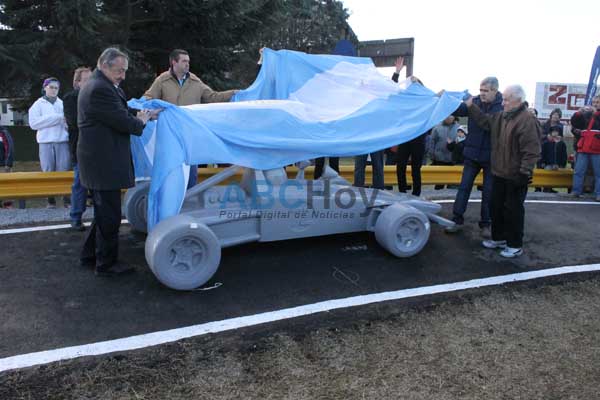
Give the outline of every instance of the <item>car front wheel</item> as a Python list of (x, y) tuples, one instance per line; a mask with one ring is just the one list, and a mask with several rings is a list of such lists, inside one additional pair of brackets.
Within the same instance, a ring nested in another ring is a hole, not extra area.
[(420, 211), (412, 207), (399, 204), (395, 204), (385, 208), (376, 221), (375, 230), (376, 239), (380, 245), (394, 255), (403, 258), (410, 257), (420, 252), (427, 242), (430, 235), (430, 223), (428, 217)]
[(160, 282), (169, 287), (178, 290), (189, 290), (194, 289), (206, 283), (214, 274), (218, 268), (221, 256), (221, 246), (214, 232), (205, 224), (196, 222), (191, 216), (179, 215), (167, 219), (156, 225), (147, 238), (145, 248), (146, 259), (152, 271)]

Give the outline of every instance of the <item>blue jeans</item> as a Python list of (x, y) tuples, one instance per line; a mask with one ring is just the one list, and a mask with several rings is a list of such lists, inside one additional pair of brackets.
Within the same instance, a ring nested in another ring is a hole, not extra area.
[(480, 227), (490, 226), (491, 222), (490, 211), (490, 202), (492, 190), (492, 179), (490, 166), (489, 162), (482, 163), (465, 158), (461, 182), (456, 197), (453, 208), (453, 220), (458, 224), (464, 224), (464, 216), (476, 176), (483, 168), (483, 184), (481, 208), (481, 215), (479, 223)]
[(572, 192), (575, 194), (581, 194), (583, 191), (584, 178), (589, 164), (591, 161), (595, 182), (595, 190), (596, 196), (600, 196), (600, 154), (577, 153), (576, 156), (575, 168), (573, 178), (573, 187)]
[[(385, 185), (384, 182), (384, 161), (383, 159), (384, 151), (382, 150), (370, 154), (371, 158), (373, 177), (372, 187), (374, 188), (383, 190)], [(365, 167), (366, 169), (368, 155), (366, 153), (365, 155), (355, 156), (354, 185), (358, 187), (363, 187), (365, 182)]]
[(86, 211), (87, 188), (83, 187), (80, 181), (79, 171), (78, 164), (74, 164), (73, 168), (74, 174), (74, 178), (72, 186), (71, 200), (71, 204), (70, 217), (72, 221), (81, 221), (82, 215)]

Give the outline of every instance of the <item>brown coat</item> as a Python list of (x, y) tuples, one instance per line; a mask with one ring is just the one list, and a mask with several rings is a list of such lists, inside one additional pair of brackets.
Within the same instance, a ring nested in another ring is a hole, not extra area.
[(189, 78), (185, 81), (183, 86), (181, 86), (171, 71), (166, 71), (157, 77), (151, 86), (144, 95), (147, 99), (159, 99), (181, 106), (204, 103), (228, 102), (236, 91), (234, 90), (219, 92), (214, 91), (194, 74), (189, 72)]
[(490, 114), (483, 114), (477, 106), (473, 104), (468, 108), (469, 116), (483, 129), (490, 132), (491, 140), (491, 164), (492, 174), (499, 177), (512, 180), (518, 179), (520, 174), (532, 176), (535, 165), (540, 156), (541, 150), (540, 138), (541, 134), (539, 125), (535, 117), (528, 112), (526, 108), (522, 106), (511, 117), (505, 112)]

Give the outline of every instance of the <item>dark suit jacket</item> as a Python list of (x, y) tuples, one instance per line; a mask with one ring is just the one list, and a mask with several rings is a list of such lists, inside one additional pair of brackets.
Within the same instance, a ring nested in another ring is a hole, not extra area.
[(77, 163), (76, 149), (78, 141), (79, 131), (77, 123), (77, 101), (79, 92), (79, 88), (66, 93), (63, 98), (63, 108), (65, 117), (67, 124), (69, 136), (69, 145), (71, 153), (71, 158), (73, 163)]
[(134, 186), (134, 174), (130, 149), (130, 134), (141, 135), (144, 127), (143, 123), (129, 112), (124, 92), (112, 84), (100, 70), (95, 70), (90, 80), (80, 91), (78, 99), (78, 115), (79, 139), (77, 147), (77, 155), (80, 171), (80, 178), (83, 186), (93, 190), (116, 190)]

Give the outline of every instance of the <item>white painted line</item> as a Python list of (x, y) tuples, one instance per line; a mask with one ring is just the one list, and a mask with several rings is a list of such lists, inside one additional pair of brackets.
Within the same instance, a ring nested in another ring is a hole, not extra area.
[[(46, 231), (51, 230), (71, 228), (71, 224), (62, 224), (58, 225), (39, 226), (33, 227), (16, 228), (10, 229), (0, 230), (0, 235), (19, 233), (23, 233), (41, 231)], [(127, 224), (128, 222), (125, 218), (120, 222), (123, 224)], [(90, 222), (86, 222), (82, 224), (85, 226), (90, 226), (91, 224)]]
[[(556, 204), (579, 205), (600, 205), (600, 202), (592, 201), (573, 201), (567, 200), (563, 201), (555, 200), (526, 200), (525, 203), (549, 204)], [(443, 204), (448, 203), (454, 203), (455, 200), (451, 199), (444, 199), (440, 200), (429, 200), (435, 203)], [(468, 203), (481, 203), (482, 199), (470, 199)]]
[(570, 266), (498, 276), (453, 283), (424, 287), (400, 290), (327, 301), (253, 315), (212, 322), (191, 326), (84, 345), (63, 348), (20, 355), (0, 359), (0, 372), (29, 367), (87, 356), (93, 356), (123, 351), (127, 351), (149, 347), (207, 334), (227, 331), (329, 311), (387, 301), (417, 297), (504, 284), (566, 274), (587, 272), (600, 271), (600, 264), (590, 264), (588, 265)]

